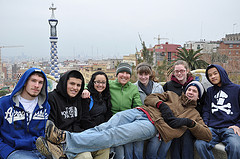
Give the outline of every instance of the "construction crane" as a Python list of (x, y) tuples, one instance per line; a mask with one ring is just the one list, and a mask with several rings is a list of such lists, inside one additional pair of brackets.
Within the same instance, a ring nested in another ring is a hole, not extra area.
[(1, 53), (1, 49), (4, 48), (8, 48), (21, 47), (25, 47), (23, 46), (19, 46), (21, 45), (17, 46), (0, 46), (0, 85), (3, 84), (3, 77), (2, 64)]
[(165, 39), (168, 40), (168, 38), (160, 38), (160, 36), (159, 34), (157, 38), (155, 37), (153, 38), (158, 40), (158, 45), (160, 45), (160, 41), (161, 39)]

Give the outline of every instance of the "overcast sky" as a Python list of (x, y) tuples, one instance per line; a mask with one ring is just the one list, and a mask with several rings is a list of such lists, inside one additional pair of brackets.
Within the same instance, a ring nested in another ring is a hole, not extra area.
[[(240, 0), (230, 0), (226, 1), (222, 0), (50, 0), (0, 0), (0, 46), (15, 46), (22, 45), (25, 47), (13, 48), (3, 48), (2, 51), (3, 56), (23, 55), (30, 55), (38, 57), (50, 57), (49, 27), (48, 20), (51, 16), (50, 8), (52, 1), (56, 7), (55, 16), (59, 21), (57, 26), (58, 42), (58, 55), (61, 61), (62, 56), (104, 58), (108, 57), (112, 58), (135, 53), (136, 49), (141, 50), (141, 45), (138, 34), (140, 34), (147, 46), (154, 46), (158, 41), (153, 38), (159, 35), (163, 38), (168, 38), (167, 42), (182, 45), (187, 41), (198, 41), (203, 38), (207, 41), (214, 40), (219, 40), (227, 34), (240, 32)], [(167, 39), (162, 39), (161, 42), (165, 43)]]

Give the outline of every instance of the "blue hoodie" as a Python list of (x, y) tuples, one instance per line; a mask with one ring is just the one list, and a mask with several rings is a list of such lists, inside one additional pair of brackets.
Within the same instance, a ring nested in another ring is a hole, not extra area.
[(203, 119), (206, 125), (210, 127), (217, 128), (227, 128), (230, 126), (236, 125), (236, 126), (240, 127), (240, 85), (235, 84), (231, 82), (225, 70), (219, 65), (212, 65), (214, 64), (207, 66), (206, 72), (206, 76), (209, 82), (210, 82), (207, 73), (209, 69), (215, 67), (218, 71), (220, 75), (221, 81), (221, 86), (213, 85), (214, 86), (208, 88), (207, 91), (205, 102), (205, 104), (203, 108)]
[[(36, 149), (35, 143), (36, 139), (40, 136), (45, 136), (44, 133), (45, 125), (49, 115), (50, 111), (50, 106), (47, 101), (48, 101), (47, 97), (47, 80), (46, 76), (43, 71), (37, 68), (30, 68), (24, 73), (18, 82), (16, 86), (11, 94), (0, 98), (0, 158), (6, 159), (9, 154), (15, 150), (32, 150)], [(33, 72), (42, 72), (45, 78), (42, 90), (38, 96), (38, 103), (35, 108), (33, 112), (32, 118), (28, 126), (28, 114), (24, 109), (22, 105), (18, 100), (17, 96), (21, 93), (28, 78)]]

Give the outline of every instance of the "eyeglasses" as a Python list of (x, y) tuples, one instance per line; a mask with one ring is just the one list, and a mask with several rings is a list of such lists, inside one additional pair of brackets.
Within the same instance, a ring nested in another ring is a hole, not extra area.
[(186, 70), (174, 70), (174, 71), (176, 74), (181, 73), (185, 73)]
[(93, 83), (97, 85), (103, 84), (101, 85), (106, 85), (106, 82), (104, 81), (100, 82), (102, 81), (94, 81)]

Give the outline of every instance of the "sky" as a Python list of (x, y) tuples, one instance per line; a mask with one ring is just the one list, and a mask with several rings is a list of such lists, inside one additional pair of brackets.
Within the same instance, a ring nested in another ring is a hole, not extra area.
[(133, 54), (142, 48), (139, 36), (140, 35), (142, 40), (145, 41), (147, 47), (158, 44), (157, 37), (164, 38), (159, 41), (163, 43), (167, 42), (182, 45), (188, 41), (198, 41), (202, 39), (209, 41), (221, 40), (227, 34), (240, 33), (240, 0), (230, 0), (226, 1), (222, 0), (50, 0), (0, 0), (0, 46), (23, 46), (23, 47), (1, 48), (2, 56), (17, 56), (50, 57), (50, 43), (49, 39), (50, 33), (50, 28), (48, 22), (51, 16), (51, 12), (49, 8), (53, 2), (57, 9), (55, 12), (55, 17), (58, 21), (57, 29), (58, 41), (57, 43), (59, 60), (64, 57), (101, 59), (112, 58), (121, 58), (125, 55)]

